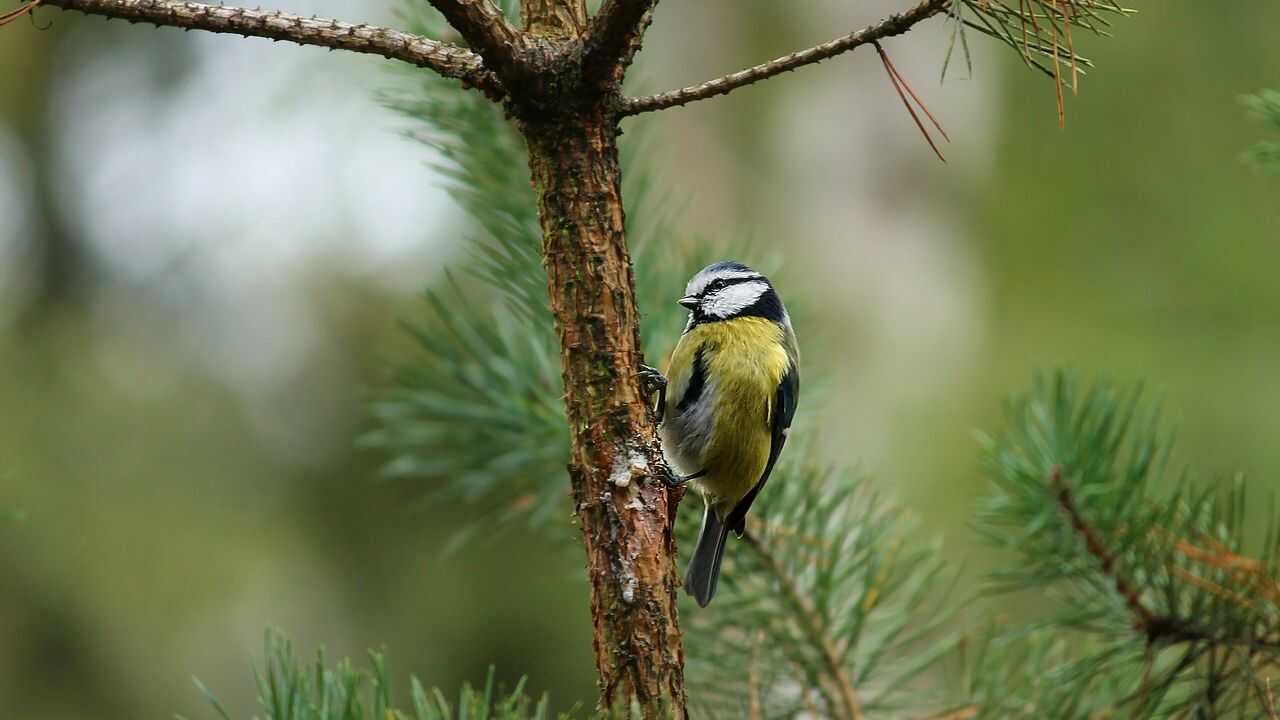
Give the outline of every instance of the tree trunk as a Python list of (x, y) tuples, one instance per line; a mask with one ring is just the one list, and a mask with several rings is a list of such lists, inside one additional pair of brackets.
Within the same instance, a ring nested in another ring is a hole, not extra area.
[(532, 176), (538, 197), (551, 304), (559, 333), (567, 415), (572, 435), (570, 472), (576, 508), (585, 540), (602, 708), (627, 708), (634, 700), (644, 717), (685, 717), (683, 654), (676, 609), (676, 577), (672, 524), (677, 496), (664, 488), (665, 466), (637, 371), (642, 360), (631, 262), (625, 239), (617, 142), (618, 122), (602, 99), (583, 108), (520, 118), (528, 144)]

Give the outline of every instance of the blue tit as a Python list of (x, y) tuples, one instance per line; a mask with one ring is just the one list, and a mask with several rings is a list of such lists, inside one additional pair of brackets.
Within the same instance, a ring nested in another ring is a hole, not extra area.
[(767, 277), (738, 262), (724, 261), (703, 268), (689, 282), (679, 303), (690, 311), (686, 327), (669, 360), (665, 379), (648, 369), (658, 391), (659, 433), (666, 458), (681, 475), (674, 482), (694, 481), (706, 504), (702, 528), (684, 580), (684, 589), (704, 608), (715, 594), (728, 530), (743, 535), (746, 513), (766, 483), (785, 442), (797, 404), (799, 351), (790, 318)]

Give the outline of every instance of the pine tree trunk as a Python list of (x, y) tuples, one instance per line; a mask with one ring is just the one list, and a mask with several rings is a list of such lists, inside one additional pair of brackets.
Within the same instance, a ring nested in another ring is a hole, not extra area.
[(672, 528), (676, 499), (665, 490), (661, 452), (637, 374), (641, 353), (632, 266), (625, 239), (617, 143), (617, 121), (602, 100), (580, 111), (523, 114), (521, 125), (528, 141), (532, 178), (537, 189), (551, 304), (560, 338), (566, 409), (572, 435), (570, 472), (576, 508), (585, 540), (602, 707), (625, 708), (635, 701), (645, 717), (685, 717), (682, 646), (676, 611), (676, 577)]

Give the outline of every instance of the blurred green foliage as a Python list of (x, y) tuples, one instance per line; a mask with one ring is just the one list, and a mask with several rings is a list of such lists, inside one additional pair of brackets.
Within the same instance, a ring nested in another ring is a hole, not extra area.
[[(1280, 131), (1280, 91), (1264, 90), (1255, 95), (1248, 95), (1243, 98), (1244, 103), (1255, 117), (1266, 124), (1272, 131)], [(1245, 152), (1244, 159), (1261, 172), (1269, 174), (1280, 174), (1280, 141), (1264, 140), (1256, 143)]]

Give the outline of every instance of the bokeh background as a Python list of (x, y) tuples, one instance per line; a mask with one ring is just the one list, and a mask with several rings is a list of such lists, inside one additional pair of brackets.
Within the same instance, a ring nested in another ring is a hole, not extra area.
[[(364, 405), (413, 352), (397, 322), (423, 313), (417, 294), (466, 260), (465, 221), (441, 190), (427, 150), (400, 137), (406, 121), (379, 106), (375, 92), (400, 82), (383, 61), (261, 41), (148, 28), (45, 10), (0, 32), (0, 718), (30, 720), (209, 716), (189, 678), (199, 676), (240, 717), (253, 712), (250, 669), (268, 625), (286, 629), (302, 650), (349, 656), (386, 645), (394, 673), (449, 688), (482, 677), (490, 662), (565, 707), (593, 697), (588, 616), (579, 558), (573, 544), (518, 532), (441, 554), (469, 509), (421, 507), (414, 488), (376, 481), (381, 456), (355, 447), (369, 423)], [(1002, 401), (1041, 368), (1065, 366), (1145, 385), (1162, 398), (1179, 441), (1176, 459), (1206, 483), (1242, 471), (1263, 491), (1280, 479), (1280, 184), (1246, 171), (1237, 154), (1264, 131), (1245, 117), (1237, 96), (1280, 83), (1280, 4), (1154, 0), (1105, 40), (1076, 35), (1077, 47), (1097, 61), (1058, 129), (1052, 85), (995, 42), (973, 35), (973, 76), (959, 60), (938, 84), (949, 31), (938, 21), (885, 46), (953, 136), (944, 166), (934, 158), (894, 95), (874, 54), (864, 50), (719, 100), (628, 121), (667, 192), (686, 208), (671, 244), (746, 234), (785, 258), (785, 294), (809, 306), (805, 365), (832, 379), (828, 399), (806, 398), (828, 455), (861, 466), (947, 544), (943, 551), (980, 569), (989, 560), (964, 523), (983, 484), (973, 431), (1000, 426)], [(699, 81), (824, 39), (882, 16), (896, 4), (709, 0), (661, 5), (640, 62), (638, 87), (658, 90)], [(393, 24), (395, 1), (275, 0), (281, 10)]]

